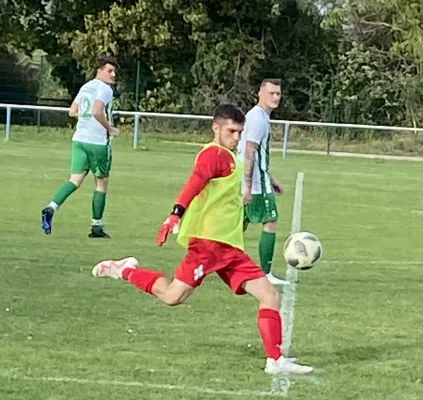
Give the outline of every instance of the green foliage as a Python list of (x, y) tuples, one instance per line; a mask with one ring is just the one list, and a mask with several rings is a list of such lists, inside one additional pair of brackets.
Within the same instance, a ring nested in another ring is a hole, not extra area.
[(39, 98), (60, 99), (65, 99), (69, 97), (67, 90), (62, 86), (57, 78), (53, 77), (53, 67), (46, 59), (46, 53), (40, 50), (34, 50), (30, 55), (15, 51), (19, 64), (25, 67), (31, 67), (36, 69), (35, 78), (38, 85), (37, 93)]
[[(0, 53), (0, 65), (2, 72), (0, 75), (0, 102), (19, 103), (33, 103), (37, 101), (37, 93), (38, 89), (37, 76), (37, 70), (34, 66), (23, 63), (20, 62), (18, 53)], [(1, 119), (4, 120), (4, 111), (1, 114)]]
[[(256, 101), (256, 85), (265, 77), (282, 78), (284, 102), (274, 117), (417, 126), (423, 124), (423, 91), (421, 83), (423, 76), (423, 10), (421, 0), (248, 0), (164, 0), (160, 2), (153, 0), (57, 0), (53, 2), (22, 0), (10, 0), (0, 11), (2, 45), (24, 50), (28, 53), (37, 48), (45, 51), (54, 76), (59, 78), (73, 97), (84, 81), (94, 75), (94, 61), (100, 52), (112, 52), (118, 57), (121, 68), (119, 73), (118, 90), (121, 94), (118, 106), (122, 108), (160, 111), (209, 113), (219, 100), (232, 100), (247, 109)], [(142, 80), (137, 82), (138, 72)]]
[[(324, 39), (325, 32), (319, 27), (321, 17), (315, 8), (300, 9), (294, 1), (276, 2), (272, 0), (255, 1), (225, 0), (217, 5), (212, 1), (202, 1), (170, 0), (158, 3), (152, 0), (142, 0), (130, 5), (114, 3), (110, 8), (95, 15), (86, 16), (84, 29), (65, 34), (62, 39), (69, 42), (75, 58), (88, 74), (92, 74), (92, 62), (99, 51), (113, 51), (125, 65), (129, 61), (140, 60), (143, 67), (143, 93), (140, 105), (145, 110), (209, 112), (216, 102), (223, 99), (234, 101), (245, 107), (251, 106), (255, 100), (255, 87), (260, 80), (269, 76), (282, 78), (287, 95), (285, 113), (289, 112), (294, 116), (308, 108), (310, 97), (310, 83), (316, 84), (327, 65), (325, 53), (329, 46)], [(121, 79), (120, 92), (129, 92), (133, 87), (128, 87), (128, 80), (126, 76)]]
[(67, 88), (73, 97), (84, 81), (84, 75), (78, 65), (67, 42), (62, 40), (63, 35), (69, 32), (84, 28), (84, 16), (88, 14), (96, 13), (104, 9), (108, 9), (114, 2), (113, 0), (86, 0), (82, 1), (74, 0), (56, 0), (52, 1), (40, 0), (12, 0), (23, 3), (25, 11), (20, 18), (24, 23), (27, 34), (26, 41), (28, 50), (41, 49), (47, 53), (47, 60), (53, 67), (53, 75), (58, 78)]
[(409, 125), (416, 126), (423, 123), (423, 91), (419, 82), (423, 77), (423, 8), (420, 0), (411, 0), (407, 2), (399, 0), (350, 0), (342, 7), (334, 8), (325, 21), (325, 26), (337, 31), (340, 38), (336, 71), (336, 90), (335, 103), (340, 121), (349, 122), (388, 124)]

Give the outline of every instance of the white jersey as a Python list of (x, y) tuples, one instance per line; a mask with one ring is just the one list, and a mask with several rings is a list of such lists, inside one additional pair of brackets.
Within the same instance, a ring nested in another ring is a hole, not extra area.
[(102, 101), (105, 106), (105, 113), (109, 120), (111, 119), (111, 112), (113, 96), (113, 90), (109, 85), (98, 79), (93, 79), (82, 86), (77, 95), (75, 101), (78, 105), (78, 122), (72, 140), (92, 144), (99, 144), (103, 145), (108, 143), (108, 134), (106, 130), (97, 120), (92, 114), (93, 107), (96, 100)]
[(273, 190), (271, 185), (269, 173), (270, 157), (270, 117), (263, 108), (257, 105), (246, 113), (246, 120), (241, 139), (238, 145), (238, 156), (243, 162), (245, 158), (246, 141), (255, 142), (258, 146), (255, 155), (252, 186), (252, 194), (262, 194), (271, 193)]

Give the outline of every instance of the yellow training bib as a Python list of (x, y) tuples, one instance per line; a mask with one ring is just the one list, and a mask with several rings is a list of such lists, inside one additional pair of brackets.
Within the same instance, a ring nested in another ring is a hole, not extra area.
[(187, 248), (190, 239), (195, 238), (206, 239), (225, 243), (237, 248), (244, 249), (244, 240), (243, 229), (244, 211), (241, 185), (244, 168), (242, 162), (238, 160), (231, 151), (215, 143), (210, 143), (202, 149), (202, 151), (211, 146), (216, 146), (230, 153), (233, 159), (233, 170), (232, 174), (226, 177), (212, 179), (207, 185), (193, 200), (189, 206), (182, 220), (181, 226), (177, 241), (182, 246)]

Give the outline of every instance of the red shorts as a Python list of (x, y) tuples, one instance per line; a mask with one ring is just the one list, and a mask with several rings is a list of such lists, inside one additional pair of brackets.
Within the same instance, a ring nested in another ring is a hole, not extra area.
[(262, 270), (245, 252), (239, 249), (223, 243), (202, 239), (191, 239), (189, 245), (188, 252), (175, 272), (175, 278), (193, 287), (199, 286), (207, 275), (216, 272), (219, 276), (231, 289), (236, 294), (241, 295), (246, 293), (242, 286), (245, 281), (261, 278), (266, 276)]

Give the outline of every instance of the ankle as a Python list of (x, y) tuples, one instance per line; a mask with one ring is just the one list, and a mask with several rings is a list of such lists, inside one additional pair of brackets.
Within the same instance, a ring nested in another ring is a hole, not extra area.
[(134, 267), (126, 267), (122, 272), (122, 279), (126, 280), (127, 282), (130, 279), (130, 275), (133, 273), (136, 268)]

